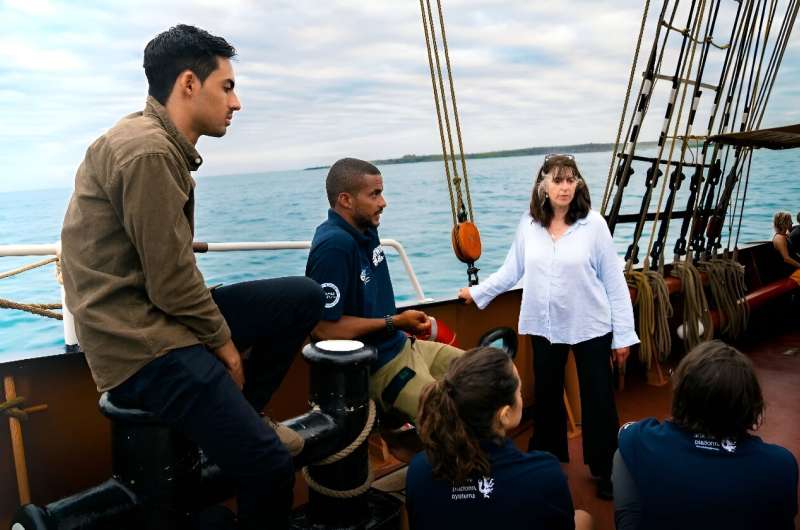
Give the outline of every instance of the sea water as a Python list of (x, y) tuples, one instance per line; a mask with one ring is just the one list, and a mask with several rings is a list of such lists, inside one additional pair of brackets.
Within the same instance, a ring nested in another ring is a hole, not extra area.
[[(198, 178), (196, 193), (196, 241), (219, 242), (311, 240), (316, 226), (326, 218), (328, 205), (324, 189), (325, 169)], [(452, 217), (442, 161), (381, 166), (388, 205), (381, 219), (380, 237), (397, 239), (404, 247), (427, 298), (451, 298), (467, 282), (466, 267), (454, 257), (450, 244)], [(474, 216), (481, 233), (483, 245), (479, 277), (485, 278), (502, 264), (521, 216), (528, 208), (534, 173), (543, 162), (540, 156), (468, 160), (469, 182)], [(735, 217), (732, 231), (725, 227), (723, 245), (734, 244), (738, 233), (739, 244), (770, 239), (772, 214), (783, 209), (795, 216), (800, 207), (800, 152), (757, 151), (754, 155), (741, 230)], [(0, 193), (0, 244), (56, 243), (71, 189), (55, 189), (39, 191)], [(307, 250), (216, 252), (196, 257), (208, 285), (225, 284), (254, 279), (304, 274)], [(0, 309), (0, 361), (63, 352), (61, 322), (9, 309)], [(33, 303), (45, 303), (61, 301), (53, 264), (42, 268), (0, 281), (0, 298)], [(610, 163), (610, 152), (577, 154), (577, 162), (590, 188), (594, 208), (600, 208)], [(416, 301), (416, 295), (401, 262), (392, 249), (386, 249), (398, 304)], [(638, 166), (623, 201), (622, 213), (638, 213), (643, 193), (644, 166)], [(633, 225), (619, 225), (614, 235), (618, 250), (623, 256), (631, 239)], [(39, 257), (0, 258), (0, 272), (42, 259)], [(680, 228), (680, 221), (672, 221), (665, 253), (668, 261), (672, 259), (672, 246)], [(642, 258), (648, 246), (651, 224), (647, 224), (640, 243)], [(675, 208), (682, 211), (688, 192), (685, 182)], [(650, 210), (656, 210), (662, 179), (652, 198)], [(739, 203), (745, 194), (744, 181), (739, 189)]]

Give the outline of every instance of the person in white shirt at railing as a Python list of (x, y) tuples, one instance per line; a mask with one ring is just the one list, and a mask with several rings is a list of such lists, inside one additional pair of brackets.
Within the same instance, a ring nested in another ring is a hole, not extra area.
[(498, 295), (512, 288), (521, 280), (523, 288), (518, 333), (531, 336), (534, 359), (534, 432), (529, 449), (549, 451), (563, 462), (569, 461), (566, 427), (566, 411), (563, 397), (565, 365), (570, 348), (574, 353), (580, 387), (584, 461), (598, 480), (598, 497), (610, 499), (613, 494), (610, 478), (619, 422), (614, 400), (611, 358), (619, 365), (624, 364), (629, 354), (629, 347), (639, 342), (635, 330), (631, 300), (623, 272), (623, 264), (616, 252), (610, 232), (603, 217), (592, 209), (588, 187), (571, 155), (547, 155), (538, 173), (532, 192), (530, 209), (521, 217), (514, 240), (502, 267), (481, 284), (459, 290), (458, 297), (483, 309)]

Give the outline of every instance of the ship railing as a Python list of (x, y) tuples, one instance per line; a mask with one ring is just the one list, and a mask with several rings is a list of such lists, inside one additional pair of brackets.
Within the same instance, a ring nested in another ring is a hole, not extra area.
[[(233, 242), (193, 242), (193, 249), (196, 253), (245, 251), (304, 250), (311, 248), (311, 241), (304, 241)], [(60, 241), (52, 244), (34, 244), (0, 245), (0, 257), (47, 256), (60, 256), (61, 248)], [(394, 239), (381, 239), (381, 245), (395, 250), (400, 258), (415, 294), (419, 302), (428, 301), (402, 243)], [(61, 287), (62, 309), (65, 345), (68, 351), (76, 351), (78, 347), (78, 342), (74, 327), (74, 320), (64, 301), (65, 296), (63, 287)]]

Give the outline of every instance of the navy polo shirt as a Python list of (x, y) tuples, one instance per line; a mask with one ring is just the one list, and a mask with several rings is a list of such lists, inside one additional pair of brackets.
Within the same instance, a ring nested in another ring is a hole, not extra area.
[[(371, 228), (363, 232), (352, 226), (333, 210), (329, 208), (327, 220), (317, 227), (312, 243), (306, 267), (306, 275), (321, 284), (325, 299), (322, 320), (337, 321), (344, 315), (367, 318), (383, 318), (397, 313), (393, 290), (386, 258), (376, 229)], [(360, 339), (377, 348), (378, 358), (374, 370), (385, 364), (398, 354), (407, 340), (407, 336), (398, 330), (390, 336), (382, 331)]]
[(574, 529), (574, 510), (566, 479), (556, 458), (548, 453), (537, 451), (524, 453), (517, 449), (509, 438), (500, 443), (484, 442), (481, 445), (487, 453), (491, 468), (490, 476), (470, 479), (462, 484), (454, 485), (446, 481), (433, 479), (431, 466), (425, 451), (417, 454), (409, 465), (406, 483), (406, 504), (411, 530), (439, 530), (447, 528), (462, 529), (472, 528), (486, 530), (501, 528), (505, 530), (547, 530)]
[(750, 529), (794, 529), (794, 519), (797, 509), (798, 468), (794, 456), (783, 447), (765, 443), (758, 437), (749, 435), (739, 441), (719, 440), (692, 433), (669, 421), (659, 423), (654, 417), (623, 426), (619, 435), (619, 451), (636, 486), (641, 505), (640, 527), (649, 529), (704, 529), (718, 528), (727, 530)]

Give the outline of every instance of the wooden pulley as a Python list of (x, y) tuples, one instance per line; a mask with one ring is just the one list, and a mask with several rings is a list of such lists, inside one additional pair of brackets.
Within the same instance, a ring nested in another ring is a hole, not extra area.
[(463, 221), (454, 226), (451, 235), (452, 244), (456, 257), (464, 263), (470, 264), (475, 262), (480, 258), (482, 249), (479, 231), (476, 225), (469, 221)]

